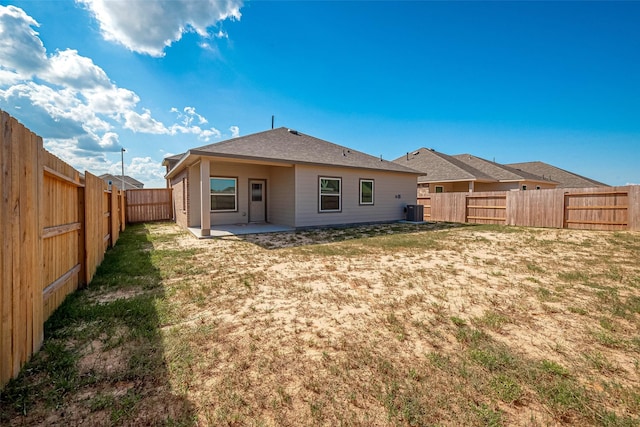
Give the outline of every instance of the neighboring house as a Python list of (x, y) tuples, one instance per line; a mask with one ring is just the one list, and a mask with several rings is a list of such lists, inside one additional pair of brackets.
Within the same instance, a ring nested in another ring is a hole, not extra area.
[(547, 178), (520, 170), (501, 164), (468, 154), (460, 154), (453, 157), (472, 167), (473, 167), (490, 176), (497, 181), (488, 185), (481, 185), (474, 189), (474, 191), (493, 191), (516, 190), (547, 189), (556, 188), (558, 183)]
[(123, 186), (123, 180), (122, 175), (103, 174), (98, 177), (108, 183), (114, 184), (120, 189), (128, 190), (133, 189), (141, 189), (145, 186), (143, 183), (129, 176), (124, 175), (124, 189)]
[(421, 148), (393, 161), (401, 165), (415, 169), (423, 173), (418, 179), (418, 191), (419, 195), (426, 193), (451, 192), (497, 191), (527, 189), (555, 188), (557, 183), (539, 176), (521, 171), (493, 162), (467, 154), (452, 156), (431, 149)]
[(211, 226), (267, 222), (296, 228), (318, 226), (391, 221), (404, 219), (404, 206), (416, 203), (416, 182), (419, 172), (397, 164), (285, 128), (278, 128), (192, 149), (183, 154), (165, 158), (163, 163), (167, 168), (166, 178), (173, 191), (176, 220), (181, 226), (200, 228), (203, 236), (210, 235)]
[(540, 176), (558, 182), (558, 188), (583, 188), (604, 187), (608, 187), (609, 185), (603, 183), (574, 173), (557, 167), (540, 161), (534, 161), (532, 162), (514, 163), (505, 165), (513, 168)]

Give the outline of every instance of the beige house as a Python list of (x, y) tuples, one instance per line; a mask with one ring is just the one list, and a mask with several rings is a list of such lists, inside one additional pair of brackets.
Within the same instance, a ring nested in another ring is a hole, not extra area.
[(421, 148), (395, 160), (394, 163), (423, 172), (418, 179), (418, 194), (446, 192), (474, 192), (557, 188), (557, 182), (540, 176), (467, 154), (451, 156), (431, 149)]
[(202, 236), (208, 236), (213, 226), (230, 224), (268, 223), (297, 228), (347, 224), (394, 221), (403, 219), (405, 205), (416, 203), (416, 180), (420, 173), (405, 166), (387, 161), (286, 128), (278, 128), (192, 149), (182, 154), (166, 158), (163, 163), (167, 168), (166, 180), (173, 191), (176, 222), (184, 227), (199, 228)]

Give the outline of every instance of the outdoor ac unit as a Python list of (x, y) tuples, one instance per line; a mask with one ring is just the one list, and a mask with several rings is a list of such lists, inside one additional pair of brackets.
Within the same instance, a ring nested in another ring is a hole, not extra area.
[(424, 214), (423, 205), (407, 205), (406, 214), (406, 220), (412, 222), (422, 222), (424, 217)]

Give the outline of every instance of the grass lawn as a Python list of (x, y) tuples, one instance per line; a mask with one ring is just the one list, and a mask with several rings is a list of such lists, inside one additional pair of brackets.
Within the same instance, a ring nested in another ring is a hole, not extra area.
[(534, 426), (565, 425), (640, 426), (640, 233), (537, 229), (491, 226), (455, 227), (449, 224), (397, 224), (201, 240), (193, 239), (171, 223), (129, 226), (109, 252), (90, 287), (69, 297), (45, 325), (45, 346), (0, 395), (0, 425), (83, 425), (412, 426), (449, 425), (483, 426), (520, 425)]

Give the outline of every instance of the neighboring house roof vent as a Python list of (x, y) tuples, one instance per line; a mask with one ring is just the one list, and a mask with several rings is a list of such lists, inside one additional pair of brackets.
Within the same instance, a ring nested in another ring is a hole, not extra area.
[(292, 129), (288, 129), (288, 132), (292, 134), (297, 135), (299, 134), (297, 130)]

